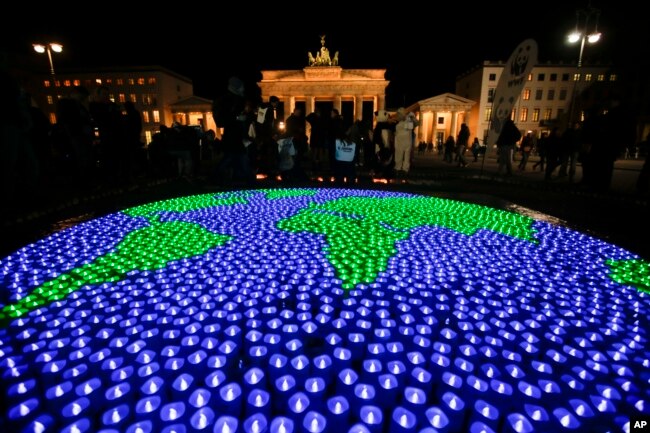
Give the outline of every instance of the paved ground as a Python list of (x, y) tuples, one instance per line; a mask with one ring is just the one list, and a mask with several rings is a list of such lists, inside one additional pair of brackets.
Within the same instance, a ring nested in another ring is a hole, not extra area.
[[(592, 235), (623, 247), (650, 260), (650, 245), (648, 233), (648, 194), (636, 194), (635, 185), (643, 162), (639, 160), (617, 160), (612, 186), (607, 193), (591, 193), (578, 183), (569, 183), (565, 178), (545, 182), (542, 171), (532, 171), (533, 158), (526, 171), (516, 171), (510, 178), (497, 175), (496, 159), (489, 156), (464, 168), (443, 162), (440, 156), (432, 154), (417, 154), (408, 179), (386, 183), (374, 181), (362, 169), (356, 188), (387, 189), (412, 192), (465, 201), (527, 213), (538, 219), (546, 219)], [(227, 187), (210, 185), (203, 176), (191, 181), (183, 179), (157, 179), (141, 178), (130, 188), (101, 190), (93, 194), (77, 197), (68, 188), (53, 186), (27, 205), (3, 214), (0, 236), (0, 258), (26, 245), (57, 231), (86, 220), (96, 218), (137, 204), (186, 195), (222, 190), (246, 188), (243, 184), (233, 184)], [(311, 180), (298, 186), (333, 186), (330, 182), (320, 180), (315, 175)], [(260, 188), (285, 186), (274, 180), (265, 179), (258, 182)], [(202, 174), (209, 173), (210, 165), (206, 164), (202, 169)], [(581, 167), (578, 168), (577, 182), (581, 177)]]

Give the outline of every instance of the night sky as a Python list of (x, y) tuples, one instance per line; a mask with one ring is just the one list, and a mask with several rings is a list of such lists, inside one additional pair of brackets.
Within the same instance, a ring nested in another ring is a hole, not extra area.
[[(40, 10), (39, 16), (31, 16), (36, 7), (18, 13), (20, 30), (14, 31), (3, 25), (1, 44), (11, 60), (37, 72), (49, 70), (47, 58), (32, 51), (31, 42), (57, 41), (64, 45), (64, 53), (55, 54), (54, 63), (57, 72), (72, 68), (139, 65), (161, 65), (193, 79), (195, 95), (212, 99), (223, 90), (230, 75), (239, 75), (250, 87), (261, 78), (260, 69), (301, 69), (307, 65), (307, 51), (314, 53), (320, 48), (320, 34), (326, 34), (326, 44), (332, 56), (338, 50), (342, 68), (372, 68), (387, 69), (386, 79), (392, 81), (387, 90), (387, 106), (405, 105), (445, 92), (454, 92), (455, 78), (486, 60), (506, 60), (514, 48), (524, 39), (533, 38), (539, 45), (539, 61), (577, 62), (579, 46), (566, 43), (566, 35), (576, 25), (576, 9), (587, 7), (587, 0), (532, 2), (541, 10), (527, 11), (504, 2), (479, 4), (458, 1), (429, 3), (432, 12), (424, 13), (419, 3), (396, 2), (389, 8), (355, 3), (355, 12), (349, 11), (350, 3), (335, 2), (295, 5), (229, 3), (221, 14), (210, 14), (195, 7), (184, 9), (163, 9), (149, 3), (148, 8), (120, 3), (105, 6), (103, 12), (88, 11), (87, 18), (80, 17), (77, 8), (60, 6), (52, 10)], [(619, 66), (636, 68), (647, 64), (650, 57), (650, 27), (637, 9), (626, 1), (606, 2), (591, 3), (601, 10), (598, 27), (603, 34), (602, 42), (585, 48), (583, 62), (613, 62)], [(219, 2), (210, 7), (219, 8)]]

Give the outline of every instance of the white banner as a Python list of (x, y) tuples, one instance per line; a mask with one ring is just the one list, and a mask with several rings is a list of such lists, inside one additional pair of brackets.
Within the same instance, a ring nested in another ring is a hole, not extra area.
[(536, 41), (532, 39), (527, 39), (520, 43), (515, 49), (504, 67), (495, 91), (493, 100), (489, 131), (487, 141), (490, 146), (495, 144), (505, 121), (511, 116), (512, 108), (519, 97), (529, 74), (537, 62), (538, 49)]

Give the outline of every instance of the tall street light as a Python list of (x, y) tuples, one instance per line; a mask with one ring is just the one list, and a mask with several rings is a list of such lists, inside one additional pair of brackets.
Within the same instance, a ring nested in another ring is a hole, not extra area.
[(55, 72), (53, 63), (52, 52), (58, 53), (62, 52), (63, 48), (62, 44), (54, 43), (49, 43), (45, 44), (33, 44), (33, 47), (36, 52), (41, 54), (46, 52), (48, 57), (50, 68), (50, 72), (53, 77), (55, 76)]
[[(580, 47), (576, 74), (574, 77), (574, 87), (571, 104), (569, 118), (570, 125), (572, 124), (574, 114), (577, 88), (577, 84), (581, 77), (582, 60), (585, 46), (586, 43), (593, 44), (600, 40), (601, 34), (598, 30), (598, 23), (600, 10), (591, 6), (590, 2), (587, 7), (576, 11), (576, 25), (574, 31), (568, 35), (568, 43), (575, 43), (580, 42)], [(593, 24), (593, 30), (589, 30)]]

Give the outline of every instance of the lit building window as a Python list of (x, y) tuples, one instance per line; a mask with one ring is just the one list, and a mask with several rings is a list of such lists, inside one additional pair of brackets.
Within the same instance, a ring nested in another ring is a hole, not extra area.
[(514, 107), (511, 112), (510, 118), (511, 120), (516, 121), (516, 110)]
[(44, 80), (43, 82), (43, 86), (47, 88), (49, 88), (51, 86), (51, 82), (48, 80)]
[(549, 89), (548, 92), (547, 96), (547, 100), (551, 101), (554, 100), (555, 96), (555, 90), (553, 89)]
[(60, 94), (58, 94), (56, 95), (57, 99), (58, 100), (62, 99), (63, 96)]
[(134, 93), (130, 94), (130, 100), (132, 103), (136, 103), (137, 102), (137, 98), (136, 94), (132, 94)]
[(152, 139), (152, 135), (151, 131), (145, 131), (145, 137), (146, 143), (147, 145), (151, 143)]
[(102, 79), (100, 78), (96, 78), (95, 81), (96, 84), (98, 85), (102, 85)]
[(70, 80), (64, 80), (64, 87), (71, 87), (71, 85), (72, 85)]
[(144, 85), (145, 83), (145, 79), (141, 77), (140, 79), (139, 77), (137, 81), (138, 85)]
[(528, 108), (526, 107), (522, 107), (520, 110), (520, 121), (523, 122), (527, 122), (528, 114)]
[(135, 80), (133, 78), (129, 78), (128, 80), (128, 84), (132, 86), (133, 85), (135, 84)]
[(53, 97), (51, 95), (47, 95), (47, 102), (49, 105), (53, 105), (54, 103)]
[(115, 104), (115, 98), (114, 94), (110, 93), (112, 94), (109, 94), (109, 97), (110, 101), (114, 102)]
[(142, 111), (143, 121), (145, 123), (149, 123), (150, 121), (149, 112), (148, 110), (144, 110)]
[(539, 108), (535, 108), (534, 110), (533, 108), (532, 121), (533, 122), (539, 122), (540, 113), (540, 109)]
[(536, 89), (535, 100), (542, 100), (543, 94), (543, 89)]
[(153, 113), (153, 119), (155, 123), (160, 123), (160, 117), (159, 110), (153, 110), (152, 115)]
[(123, 86), (124, 84), (124, 80), (120, 78), (116, 80), (117, 85), (119, 86)]
[(54, 83), (55, 87), (61, 87), (61, 84), (59, 80), (55, 80)]
[(118, 97), (119, 97), (119, 102), (121, 103), (125, 103), (126, 101), (126, 99), (125, 94), (121, 93), (120, 93)]
[(49, 113), (49, 119), (51, 124), (56, 124), (56, 114), (54, 113)]
[(562, 88), (561, 90), (560, 88), (559, 99), (560, 100), (562, 101), (566, 100), (568, 91), (564, 88)]
[(525, 88), (523, 92), (523, 100), (530, 100), (531, 92), (532, 91), (528, 88)]
[(156, 83), (156, 78), (154, 77), (149, 77), (148, 80), (148, 84), (151, 85), (155, 85)]
[(75, 79), (74, 81), (73, 79), (73, 85), (75, 86), (79, 86), (81, 85), (81, 81), (79, 79)]
[(605, 75), (603, 74), (598, 74), (597, 79), (597, 81), (604, 81), (605, 79)]
[(106, 79), (105, 82), (106, 85), (111, 85), (112, 83), (112, 79), (108, 78), (110, 79)]
[(617, 75), (615, 74), (611, 74), (610, 77), (610, 81), (616, 81), (617, 79)]
[(527, 77), (527, 81), (532, 81), (533, 79), (533, 74), (531, 73), (529, 73)]
[(484, 120), (485, 122), (489, 122), (491, 117), (492, 109), (491, 107), (487, 108), (486, 109), (484, 115)]
[(544, 115), (543, 120), (547, 121), (551, 119), (552, 111), (552, 109), (550, 108), (548, 108), (544, 110)]
[(592, 81), (592, 74), (588, 73), (589, 74), (585, 74), (585, 81), (588, 82)]
[(573, 76), (573, 81), (580, 81), (580, 73), (575, 73)]

